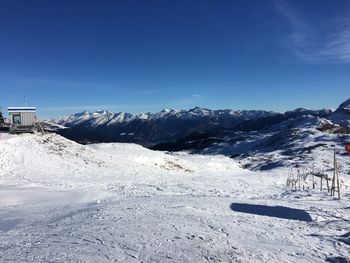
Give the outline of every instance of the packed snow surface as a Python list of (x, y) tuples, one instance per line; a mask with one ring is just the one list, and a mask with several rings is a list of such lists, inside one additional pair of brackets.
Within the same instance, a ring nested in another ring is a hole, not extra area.
[(219, 155), (168, 154), (163, 152), (155, 152), (133, 144), (99, 144), (83, 146), (56, 135), (30, 135), (10, 136), (0, 135), (0, 261), (5, 262), (225, 262), (333, 262), (348, 262), (350, 255), (350, 176), (343, 171), (340, 175), (342, 200), (336, 200), (326, 191), (319, 191), (319, 180), (315, 179), (317, 189), (312, 189), (309, 176), (304, 184), (304, 190), (296, 191), (285, 186), (291, 167), (285, 167), (263, 172), (254, 172), (243, 169), (232, 159)]

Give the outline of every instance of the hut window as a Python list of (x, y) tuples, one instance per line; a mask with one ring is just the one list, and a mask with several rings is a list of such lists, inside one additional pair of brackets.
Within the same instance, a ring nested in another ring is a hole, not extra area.
[(21, 118), (20, 114), (15, 114), (17, 115), (13, 115), (13, 123), (16, 124), (21, 124)]

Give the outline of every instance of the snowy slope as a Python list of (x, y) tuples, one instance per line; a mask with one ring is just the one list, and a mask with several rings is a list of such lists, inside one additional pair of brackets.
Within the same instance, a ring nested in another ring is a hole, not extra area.
[[(207, 153), (218, 153), (236, 156), (242, 154), (239, 158), (246, 166), (255, 169), (270, 169), (274, 167), (285, 166), (298, 165), (322, 162), (321, 159), (329, 160), (324, 165), (324, 169), (330, 168), (330, 162), (332, 153), (335, 148), (340, 155), (345, 154), (344, 147), (346, 143), (350, 140), (350, 136), (345, 133), (332, 133), (332, 130), (338, 128), (325, 119), (319, 118), (312, 116), (303, 116), (298, 118), (285, 121), (267, 128), (257, 133), (251, 133), (249, 137), (240, 141), (227, 141), (208, 148), (204, 150)], [(329, 130), (322, 130), (322, 127), (326, 126), (335, 127)]]
[(333, 123), (329, 120), (311, 115), (304, 115), (294, 118), (289, 118), (276, 124), (270, 125), (258, 131), (248, 131), (244, 132), (227, 129), (209, 131), (205, 133), (193, 134), (174, 142), (161, 144), (151, 148), (156, 150), (177, 151), (186, 151), (190, 153), (203, 154), (222, 154), (233, 158), (238, 161), (245, 167), (254, 170), (267, 170), (279, 167), (302, 165), (310, 166), (310, 162), (315, 163), (323, 162), (324, 169), (328, 169), (331, 165), (328, 161), (324, 162), (323, 159), (331, 160), (330, 156), (335, 148), (340, 155), (341, 159), (345, 153), (344, 146), (350, 142), (350, 136), (345, 128)]
[(342, 200), (334, 200), (326, 191), (310, 190), (310, 178), (305, 182), (306, 191), (293, 191), (285, 186), (289, 166), (266, 172), (253, 172), (243, 169), (232, 159), (219, 155), (205, 156), (182, 153), (172, 154), (151, 151), (135, 144), (99, 144), (83, 146), (53, 134), (44, 136), (38, 135), (0, 136), (0, 261), (17, 262), (184, 262), (319, 262), (349, 259), (350, 213), (349, 208), (350, 194), (349, 175), (341, 173)]

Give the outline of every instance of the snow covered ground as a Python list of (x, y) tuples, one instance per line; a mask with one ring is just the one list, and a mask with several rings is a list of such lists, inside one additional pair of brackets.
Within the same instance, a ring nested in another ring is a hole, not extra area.
[(0, 135), (0, 261), (5, 262), (183, 262), (325, 262), (348, 262), (350, 254), (350, 176), (346, 172), (346, 157), (341, 156), (342, 168), (341, 178), (342, 200), (335, 200), (326, 191), (310, 190), (311, 177), (307, 178), (304, 191), (294, 191), (285, 186), (289, 171), (289, 166), (267, 171), (253, 172), (242, 168), (230, 158), (218, 155), (169, 154), (162, 152), (155, 152), (134, 144), (98, 144), (87, 146), (80, 145), (57, 135), (32, 135), (6, 136)]

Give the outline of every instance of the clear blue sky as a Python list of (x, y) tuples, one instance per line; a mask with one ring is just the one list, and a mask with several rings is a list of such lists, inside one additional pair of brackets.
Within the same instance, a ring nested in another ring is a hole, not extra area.
[(0, 103), (4, 108), (8, 106), (20, 106), (24, 104), (24, 95), (28, 96), (29, 106), (37, 106), (42, 117), (52, 117), (87, 110), (103, 109), (136, 113), (149, 111), (154, 112), (166, 108), (188, 109), (197, 106), (212, 108), (261, 109), (284, 111), (302, 106), (309, 108), (335, 107), (350, 96), (350, 0), (249, 0), (132, 0), (124, 1), (52, 0), (48, 1), (32, 0), (0, 0)]

